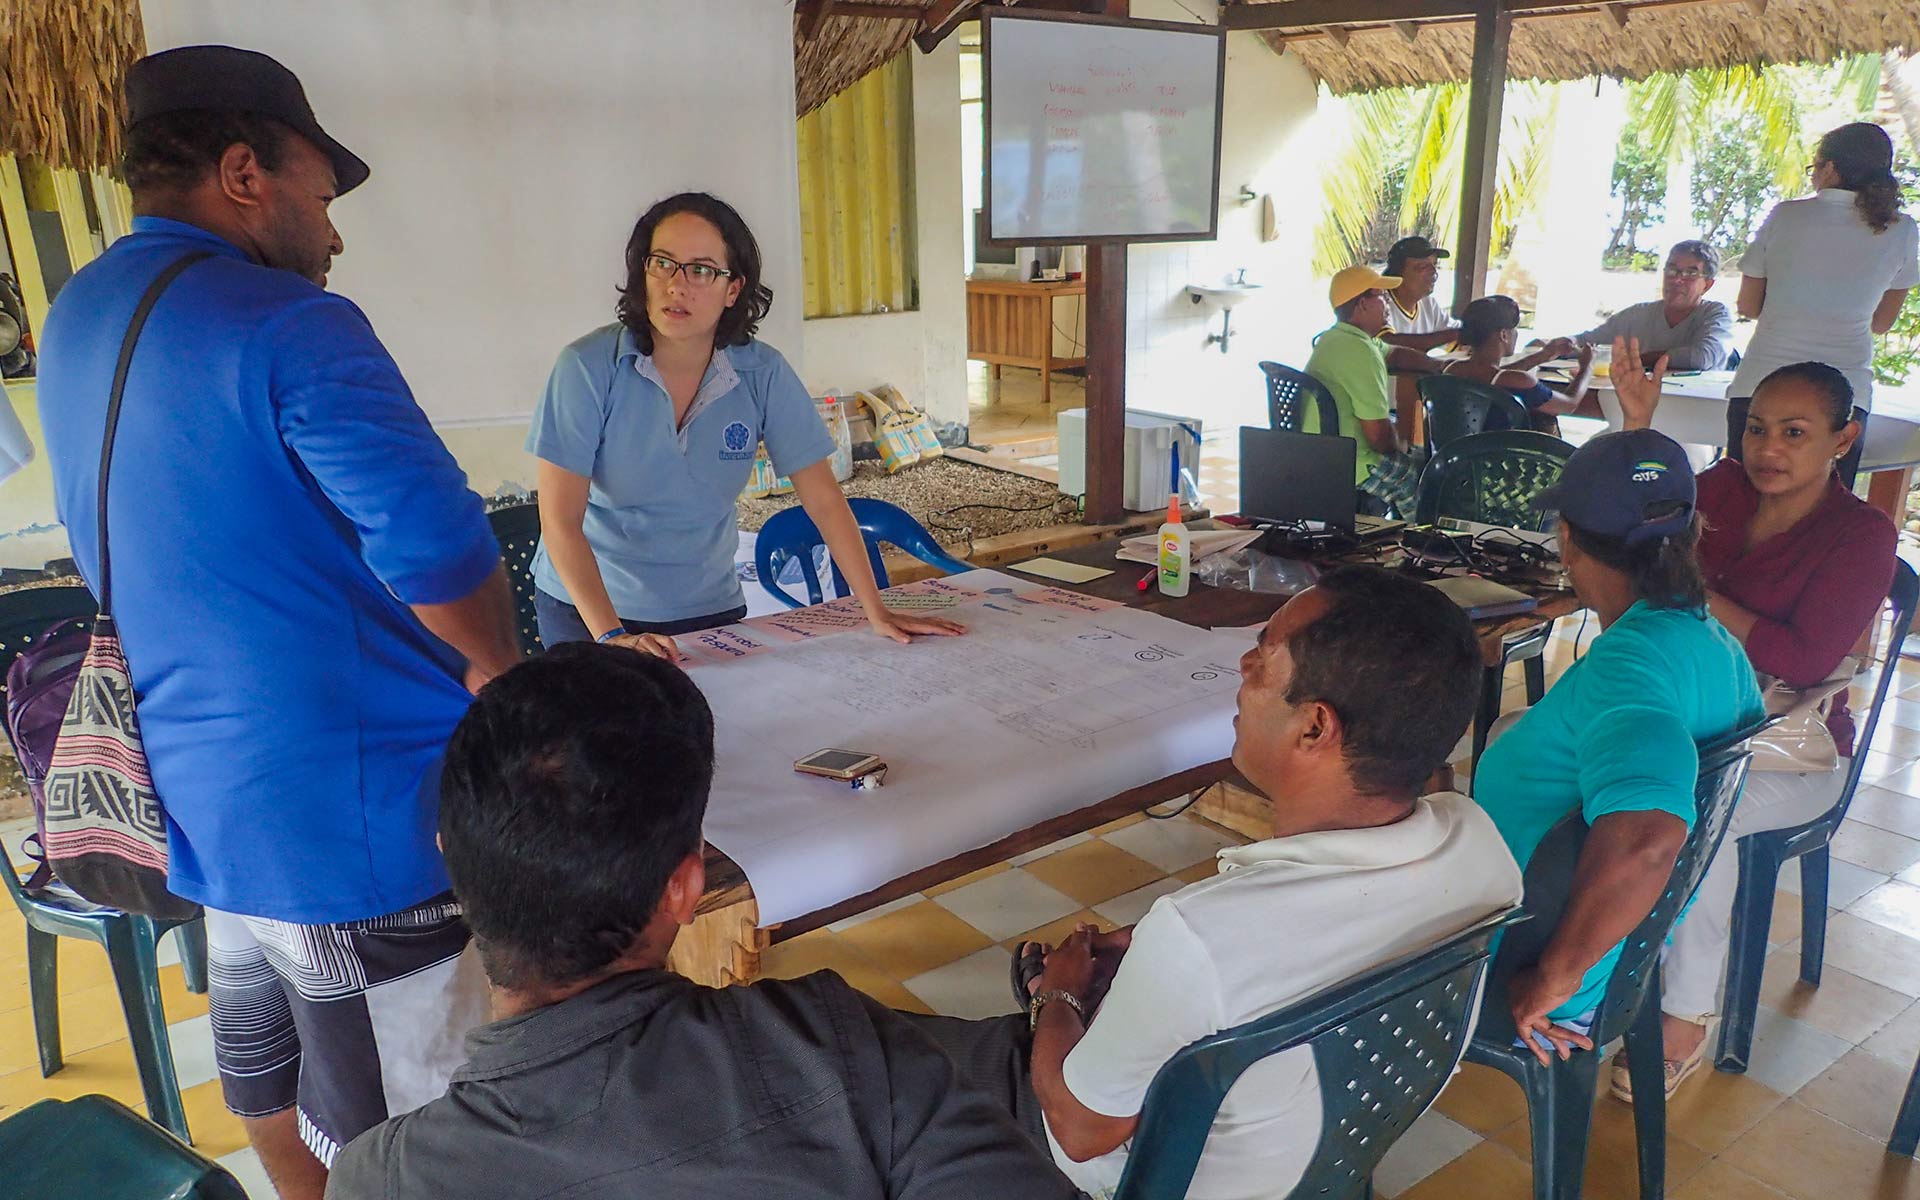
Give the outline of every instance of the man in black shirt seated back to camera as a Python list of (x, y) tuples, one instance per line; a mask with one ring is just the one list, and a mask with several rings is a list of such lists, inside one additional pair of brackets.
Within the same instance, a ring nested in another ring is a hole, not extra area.
[(675, 666), (621, 647), (576, 643), (517, 666), (485, 687), (452, 736), (443, 775), (439, 830), (448, 868), (491, 985), (495, 1022), (468, 1035), (469, 1058), (442, 1098), (366, 1132), (340, 1152), (327, 1191), (328, 1200), (641, 1196), (1018, 1200), (1076, 1196), (1064, 1178), (1000, 1107), (958, 1083), (952, 1061), (902, 1018), (826, 971), (793, 981), (709, 990), (669, 972), (664, 963), (680, 926), (690, 923), (704, 888), (701, 830), (713, 768), (713, 716), (696, 686)]

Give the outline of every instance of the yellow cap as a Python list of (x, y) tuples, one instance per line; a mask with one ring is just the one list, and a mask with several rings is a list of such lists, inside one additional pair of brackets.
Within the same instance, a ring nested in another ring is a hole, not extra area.
[(1329, 291), (1330, 306), (1337, 309), (1366, 292), (1375, 289), (1391, 289), (1397, 287), (1402, 281), (1400, 277), (1383, 275), (1367, 266), (1353, 266), (1340, 271), (1331, 280)]

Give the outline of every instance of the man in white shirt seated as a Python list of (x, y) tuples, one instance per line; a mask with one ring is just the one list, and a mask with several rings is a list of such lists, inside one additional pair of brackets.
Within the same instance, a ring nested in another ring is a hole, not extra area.
[(1666, 357), (1670, 371), (1705, 371), (1725, 368), (1732, 348), (1733, 316), (1725, 304), (1703, 298), (1715, 282), (1720, 263), (1718, 251), (1706, 241), (1688, 240), (1673, 245), (1663, 269), (1661, 299), (1627, 307), (1574, 339), (1585, 344), (1608, 347), (1617, 339), (1638, 339), (1644, 366), (1650, 370), (1660, 357)]
[[(1522, 875), (1487, 814), (1458, 793), (1420, 794), (1467, 728), (1480, 686), (1483, 663), (1470, 621), (1441, 592), (1403, 576), (1358, 567), (1335, 570), (1280, 609), (1242, 660), (1233, 763), (1274, 806), (1274, 837), (1220, 852), (1220, 873), (1159, 899), (1135, 928), (1102, 935), (1085, 926), (1046, 954), (1025, 1013), (982, 1021), (923, 1016), (914, 1020), (955, 1057), (964, 1077), (1008, 1105), (1025, 1128), (1046, 1139), (1055, 1161), (1077, 1186), (1099, 1198), (1117, 1187), (1148, 1086), (1160, 1068), (1187, 1044), (1273, 1012), (1388, 961), (1431, 945), (1519, 902)], [(1284, 1196), (1299, 1181), (1321, 1138), (1322, 1100), (1311, 1049), (1301, 1046), (1255, 1064), (1236, 1084), (1220, 1109), (1188, 1195), (1199, 1200)], [(1033, 964), (1041, 949), (1028, 944), (1020, 957)]]

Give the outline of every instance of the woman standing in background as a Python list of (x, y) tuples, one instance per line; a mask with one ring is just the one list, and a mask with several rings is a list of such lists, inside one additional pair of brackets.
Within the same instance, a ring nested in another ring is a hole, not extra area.
[[(1750, 400), (1759, 383), (1781, 367), (1807, 361), (1827, 363), (1844, 373), (1861, 409), (1871, 412), (1873, 338), (1890, 329), (1910, 289), (1920, 284), (1920, 229), (1900, 208), (1900, 187), (1893, 173), (1893, 143), (1884, 129), (1869, 123), (1854, 123), (1834, 129), (1821, 139), (1810, 174), (1815, 194), (1775, 206), (1741, 258), (1742, 281), (1736, 308), (1742, 318), (1757, 319), (1759, 325), (1729, 388), (1728, 455), (1739, 460)], [(1857, 439), (1838, 469), (1843, 486), (1852, 487), (1863, 442)]]

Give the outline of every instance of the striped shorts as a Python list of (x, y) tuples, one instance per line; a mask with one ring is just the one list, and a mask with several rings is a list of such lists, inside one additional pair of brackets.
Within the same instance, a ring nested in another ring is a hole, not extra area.
[(227, 1108), (244, 1117), (263, 1117), (297, 1106), (299, 1133), (318, 1159), (330, 1168), (339, 1148), (359, 1133), (442, 1095), (453, 1071), (465, 1062), (464, 1034), (487, 1020), (488, 990), (458, 904), (449, 893), (397, 913), (355, 922), (311, 926), (206, 909), (209, 956), (209, 1009), (216, 1060)]

